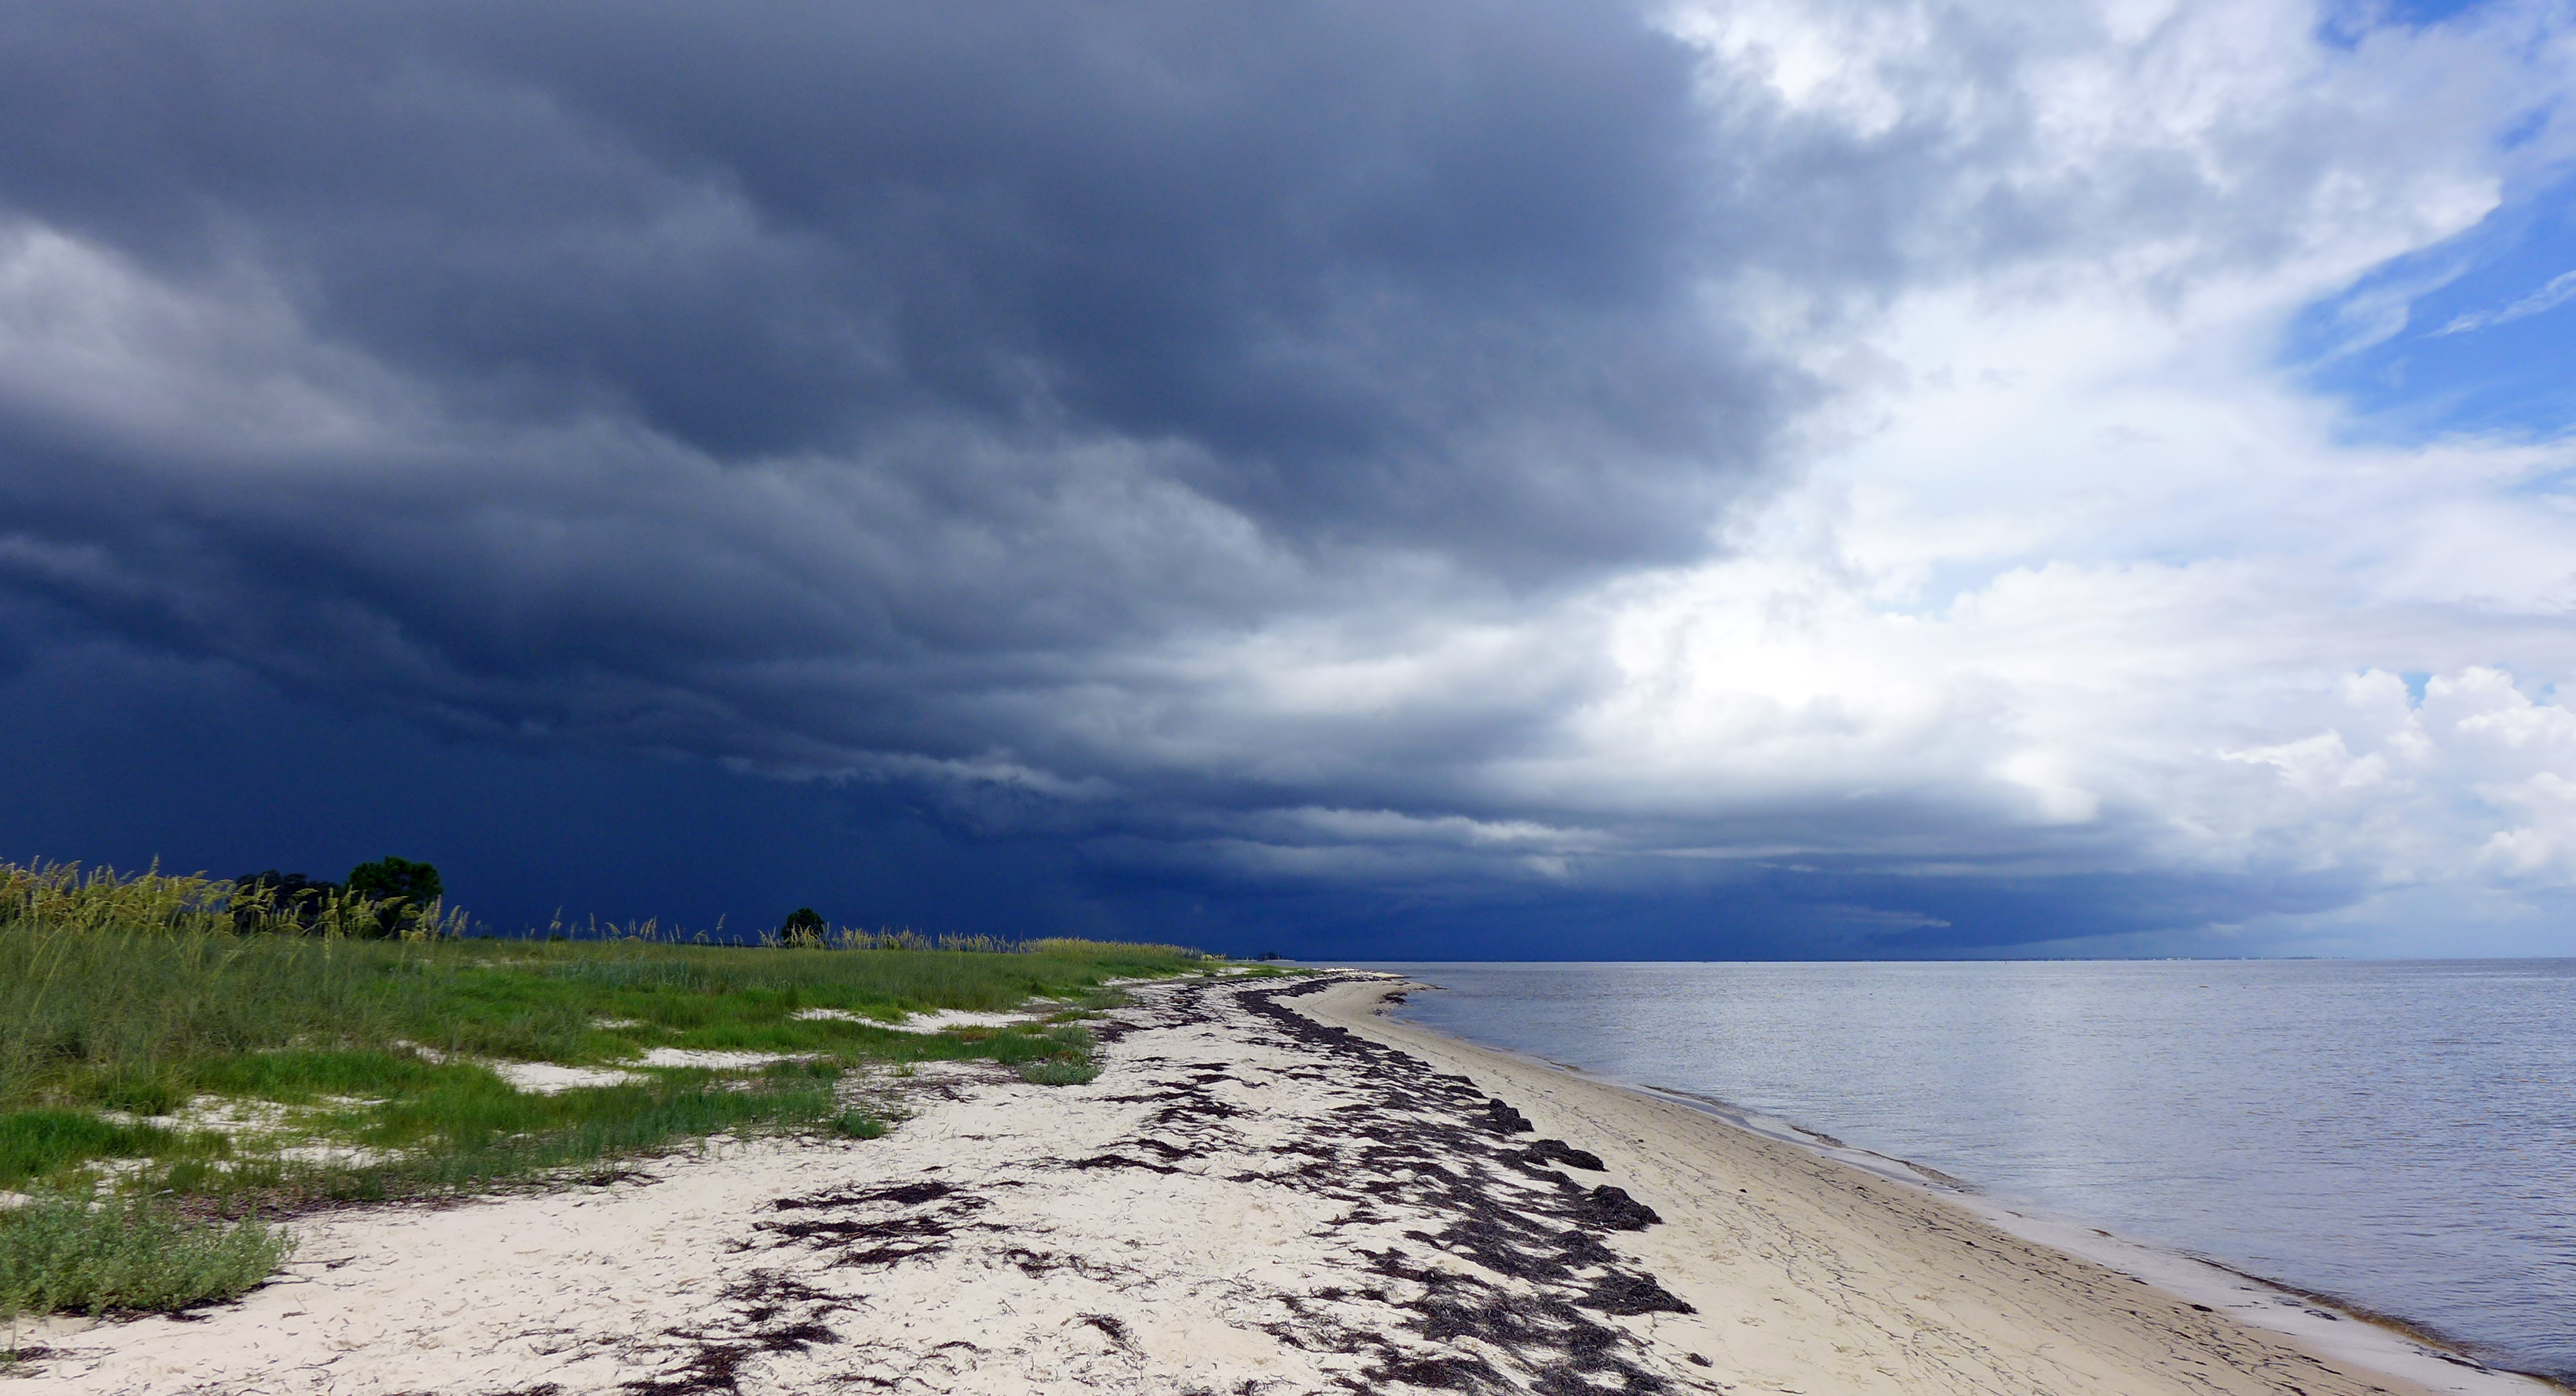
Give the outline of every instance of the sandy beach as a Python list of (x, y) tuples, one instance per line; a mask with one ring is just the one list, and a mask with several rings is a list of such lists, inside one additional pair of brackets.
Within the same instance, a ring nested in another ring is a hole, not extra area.
[(467, 1396), (858, 1391), (1248, 1393), (1411, 1391), (1921, 1393), (2432, 1393), (2544, 1388), (2432, 1360), (2371, 1362), (2369, 1347), (2310, 1343), (2137, 1273), (2006, 1232), (1965, 1202), (1735, 1125), (1716, 1112), (1478, 1047), (1377, 1016), (1396, 981), (1347, 974), (1313, 979), (1202, 978), (1142, 987), (1099, 1028), (1105, 1070), (1089, 1086), (1040, 1087), (973, 1065), (851, 1086), (899, 1098), (912, 1117), (882, 1140), (749, 1140), (648, 1162), (609, 1184), (488, 1200), (350, 1210), (298, 1219), (302, 1248), (285, 1276), (236, 1303), (183, 1316), (22, 1328), (17, 1378), (60, 1393), (459, 1393)]

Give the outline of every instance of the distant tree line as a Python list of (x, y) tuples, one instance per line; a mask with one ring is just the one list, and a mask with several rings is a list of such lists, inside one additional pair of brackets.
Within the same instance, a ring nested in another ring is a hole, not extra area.
[(237, 876), (230, 905), (236, 926), (245, 930), (288, 923), (310, 931), (339, 919), (341, 929), (359, 934), (389, 936), (420, 925), (445, 894), (438, 870), (428, 863), (390, 856), (354, 867), (340, 883), (272, 869)]

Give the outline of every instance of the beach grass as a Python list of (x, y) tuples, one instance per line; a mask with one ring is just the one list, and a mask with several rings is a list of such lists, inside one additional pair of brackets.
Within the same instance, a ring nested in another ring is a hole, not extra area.
[[(310, 926), (234, 907), (229, 882), (0, 863), (0, 1187), (36, 1195), (5, 1221), (22, 1275), (31, 1255), (51, 1257), (6, 1303), (151, 1307), (133, 1296), (192, 1294), (256, 1249), (239, 1219), (323, 1202), (493, 1189), (715, 1136), (794, 1130), (865, 1140), (885, 1133), (893, 1111), (841, 1089), (853, 1070), (903, 1076), (927, 1061), (989, 1060), (1036, 1084), (1077, 1084), (1096, 1076), (1096, 1044), (1081, 1019), (1119, 1001), (1117, 982), (1205, 969), (1207, 958), (1173, 947), (1068, 940), (944, 943), (905, 933), (826, 932), (809, 948), (723, 946), (624, 933), (599, 939), (512, 940), (455, 936), (461, 915), (423, 915), (411, 935), (344, 934), (385, 921), (363, 902)], [(195, 1236), (172, 1251), (192, 1280), (77, 1279), (130, 1274), (139, 1236)], [(929, 1033), (896, 1029), (907, 1013), (1027, 1011), (1030, 1022)], [(570, 1089), (522, 1090), (510, 1074), (531, 1064), (591, 1072)], [(108, 1198), (107, 1211), (62, 1200)]]

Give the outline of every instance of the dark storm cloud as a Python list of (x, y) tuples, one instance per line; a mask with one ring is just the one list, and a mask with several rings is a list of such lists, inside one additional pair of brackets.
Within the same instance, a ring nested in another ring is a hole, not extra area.
[[(0, 789), (0, 857), (77, 854), (95, 863), (223, 874), (284, 862), (327, 877), (389, 852), (432, 860), (478, 924), (512, 934), (564, 917), (744, 934), (810, 904), (839, 922), (1020, 938), (1056, 934), (1168, 939), (1211, 949), (1341, 959), (1880, 958), (1995, 953), (2070, 936), (2134, 935), (2120, 947), (2158, 955), (2239, 948), (2160, 932), (2257, 908), (2333, 906), (2344, 891), (2306, 878), (2266, 887), (2171, 876), (1893, 876), (1880, 860), (1836, 858), (1644, 869), (1609, 887), (1502, 878), (1426, 829), (1398, 842), (1414, 855), (1382, 859), (1374, 878), (1290, 876), (1180, 853), (1170, 839), (1070, 836), (1027, 819), (999, 832), (922, 803), (918, 788), (785, 782), (732, 775), (699, 762), (638, 760), (443, 739), (379, 714), (292, 703), (229, 661), (177, 659), (82, 634), (63, 619), (0, 605)], [(1267, 816), (1251, 828), (1270, 847), (1328, 847), (1334, 829)]]
[(1594, 660), (1534, 640), (1475, 692), (1412, 714), (1236, 711), (1246, 679), (1213, 646), (1308, 616), (1319, 650), (1407, 648), (1569, 581), (1701, 552), (1723, 508), (1769, 469), (1768, 442), (1812, 390), (1707, 300), (1753, 245), (1780, 245), (1779, 187), (1731, 189), (1689, 53), (1618, 6), (761, 5), (757, 6), (95, 6), (19, 11), (0, 57), (1, 211), (17, 224), (21, 329), (73, 334), (0, 393), (0, 577), (119, 636), (466, 734), (735, 758), (761, 769), (945, 782), (944, 804), (973, 827), (1190, 832), (1278, 800), (1435, 804), (1598, 682)]
[[(0, 27), (0, 596), (63, 634), (152, 656), (118, 684), (186, 669), (501, 749), (666, 753), (860, 781), (887, 820), (1016, 845), (1137, 905), (1361, 885), (1422, 908), (1481, 888), (1546, 900), (1587, 884), (1677, 906), (1722, 881), (1620, 860), (1780, 843), (1860, 850), (1891, 868), (1924, 847), (1983, 838), (1994, 863), (2119, 855), (2141, 822), (2032, 833), (1993, 805), (1982, 742), (2012, 735), (2002, 711), (1959, 716), (1959, 786), (1692, 792), (1693, 807), (1654, 806), (1636, 770), (1504, 771), (1563, 759), (1566, 723), (1618, 683), (1590, 588), (1716, 554), (1731, 509), (1786, 480), (1854, 324), (1904, 290), (2054, 258), (2089, 275), (2102, 248), (2207, 243), (2175, 264), (2267, 258), (2341, 167), (2297, 142), (2085, 139), (2034, 157), (2039, 66), (2096, 36), (1942, 11), (1913, 47), (1864, 64), (1885, 112), (1864, 119), (1785, 97), (1758, 54), (1729, 66), (1630, 4), (1339, 3), (149, 4), (16, 5)], [(0, 662), (43, 669), (52, 645), (0, 630)]]
[(1778, 417), (1785, 375), (1725, 339), (1684, 295), (1723, 228), (1702, 194), (1711, 154), (1681, 47), (1600, 6), (768, 5), (62, 7), (15, 21), (0, 66), (0, 182), (14, 211), (109, 242), (181, 277), (228, 255), (252, 257), (284, 279), (313, 332), (429, 379), (461, 411), (542, 420), (580, 409), (617, 415), (720, 460), (862, 449), (909, 427), (1051, 445), (1095, 437), (1182, 447), (1181, 480), (1293, 541), (1401, 541), (1516, 575), (1687, 549)]
[[(92, 260), (30, 278), (111, 277), (72, 313), (142, 304), (104, 365), (0, 398), (14, 541), (0, 559), (21, 587), (177, 650), (229, 657), (304, 690), (362, 688), (415, 715), (480, 731), (558, 732), (808, 769), (846, 769), (859, 752), (958, 754), (1042, 745), (1068, 702), (1148, 707), (1170, 686), (1169, 637), (1387, 601), (1439, 618), (1608, 569), (1694, 555), (1808, 387), (1703, 302), (1766, 200), (1726, 198), (1688, 53), (1617, 6), (768, 5), (63, 7), (17, 11), (0, 62), (0, 210)], [(1122, 742), (1082, 739), (1074, 764), (1118, 763)], [(1440, 745), (1494, 729), (1462, 713)], [(1103, 675), (1105, 654), (1154, 659)]]

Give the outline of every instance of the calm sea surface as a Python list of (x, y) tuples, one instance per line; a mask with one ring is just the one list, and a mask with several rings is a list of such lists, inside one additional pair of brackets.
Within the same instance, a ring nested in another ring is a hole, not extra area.
[(2435, 1327), (2497, 1365), (2576, 1378), (2576, 960), (2526, 961), (1388, 965), (1449, 991), (1415, 995), (1403, 1016), (1474, 1040), (1529, 1052), (1617, 1079), (1710, 1094), (2042, 1205)]

